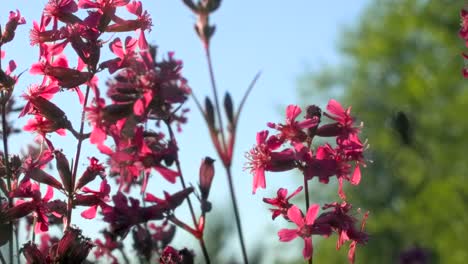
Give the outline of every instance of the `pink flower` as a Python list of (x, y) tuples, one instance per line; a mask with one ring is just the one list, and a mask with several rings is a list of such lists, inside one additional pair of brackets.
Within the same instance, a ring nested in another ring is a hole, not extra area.
[(73, 15), (74, 12), (78, 11), (78, 7), (74, 0), (49, 0), (48, 4), (44, 7), (44, 14), (48, 17), (54, 18), (54, 20), (58, 20), (62, 22), (72, 24), (82, 22), (77, 16)]
[(360, 127), (354, 127), (354, 118), (350, 115), (351, 107), (344, 110), (340, 103), (332, 99), (328, 102), (327, 109), (329, 113), (325, 112), (324, 115), (333, 120), (337, 122), (330, 124), (324, 125), (318, 128), (317, 133), (318, 136), (327, 137), (337, 137), (337, 143), (340, 144), (340, 141), (347, 140), (350, 134), (358, 134)]
[(246, 154), (247, 159), (249, 160), (245, 167), (254, 175), (253, 182), (253, 193), (255, 194), (257, 187), (266, 188), (265, 171), (286, 171), (292, 169), (296, 166), (295, 159), (295, 155), (293, 149), (286, 149), (280, 152), (272, 152), (281, 146), (282, 142), (275, 136), (268, 137), (268, 131), (265, 130), (257, 133), (257, 145)]
[(143, 30), (147, 30), (151, 29), (152, 21), (150, 16), (146, 10), (143, 13), (141, 1), (133, 1), (126, 5), (127, 10), (131, 13), (137, 16), (137, 19), (131, 20), (125, 20), (120, 18), (115, 15), (113, 19), (115, 23), (106, 27), (106, 32), (123, 32), (132, 31), (140, 29)]
[(290, 202), (289, 204), (289, 199), (290, 199), (299, 193), (303, 188), (304, 187), (300, 186), (289, 196), (287, 196), (288, 191), (286, 190), (288, 189), (280, 188), (277, 192), (277, 197), (275, 198), (263, 198), (264, 202), (272, 205), (278, 208), (279, 209), (270, 209), (273, 213), (272, 217), (273, 221), (277, 216), (282, 215), (286, 220), (290, 220), (289, 219), (287, 215), (288, 209), (292, 206), (293, 206)]
[(108, 68), (110, 74), (112, 74), (119, 69), (124, 68), (130, 66), (131, 60), (135, 58), (135, 48), (136, 50), (138, 40), (133, 38), (129, 36), (125, 40), (124, 46), (119, 38), (114, 39), (109, 45), (111, 51), (119, 57), (108, 61), (106, 61), (100, 64), (100, 67), (104, 68)]
[(94, 242), (97, 248), (97, 249), (94, 253), (95, 257), (99, 260), (102, 256), (106, 256), (111, 259), (111, 263), (114, 264), (119, 264), (118, 259), (111, 253), (115, 249), (122, 248), (122, 243), (118, 241), (117, 237), (112, 233), (106, 230), (102, 232), (104, 236), (104, 241), (103, 243), (101, 239), (96, 239)]
[(462, 9), (460, 13), (461, 21), (461, 27), (459, 31), (459, 35), (461, 39), (462, 38), (467, 41), (467, 46), (468, 44), (468, 11), (467, 11), (464, 9)]
[(33, 211), (37, 221), (35, 233), (39, 233), (43, 231), (48, 231), (48, 224), (49, 226), (48, 218), (46, 214), (49, 213), (49, 209), (47, 203), (52, 199), (53, 195), (53, 189), (51, 186), (47, 186), (47, 191), (43, 198), (41, 198), (41, 194), (38, 183), (31, 183), (30, 179), (26, 179), (21, 182), (19, 187), (14, 192), (10, 194), (11, 197), (20, 198), (32, 198), (32, 200), (28, 201), (19, 200), (15, 207), (9, 209), (8, 213), (10, 217), (14, 219), (22, 217), (27, 215)]
[(90, 208), (82, 212), (81, 216), (86, 219), (91, 219), (95, 218), (98, 207), (105, 208), (109, 206), (105, 203), (109, 201), (110, 186), (106, 180), (102, 180), (99, 191), (94, 191), (86, 187), (82, 187), (82, 191), (87, 194), (81, 195), (83, 194), (77, 194), (75, 200), (75, 204), (77, 205), (90, 206)]
[(17, 26), (26, 23), (25, 19), (21, 15), (20, 11), (16, 9), (16, 14), (14, 11), (10, 11), (9, 18), (8, 22), (7, 22), (3, 31), (3, 35), (1, 35), (0, 40), (0, 44), (4, 44), (13, 40)]
[(312, 238), (312, 226), (318, 213), (320, 206), (317, 204), (312, 204), (309, 208), (305, 217), (303, 217), (302, 213), (298, 207), (294, 205), (288, 211), (288, 218), (292, 221), (297, 225), (297, 229), (283, 229), (278, 232), (279, 239), (283, 242), (288, 242), (300, 236), (304, 241), (304, 245), (303, 254), (305, 261), (311, 258), (313, 253)]
[(286, 124), (280, 124), (268, 123), (268, 127), (276, 129), (280, 131), (279, 137), (281, 141), (285, 140), (289, 140), (292, 142), (303, 142), (307, 139), (307, 135), (305, 129), (313, 128), (317, 126), (319, 120), (315, 118), (306, 118), (302, 121), (296, 121), (297, 117), (299, 116), (302, 111), (301, 108), (295, 105), (289, 105), (286, 110)]

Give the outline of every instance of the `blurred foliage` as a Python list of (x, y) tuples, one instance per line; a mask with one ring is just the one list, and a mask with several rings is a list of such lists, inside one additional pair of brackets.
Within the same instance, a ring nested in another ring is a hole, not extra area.
[[(353, 204), (371, 212), (367, 227), (371, 237), (368, 245), (357, 249), (357, 263), (399, 263), (399, 254), (416, 246), (429, 250), (429, 263), (466, 263), (468, 239), (468, 165), (468, 119), (466, 115), (468, 108), (468, 80), (464, 80), (461, 73), (463, 60), (460, 54), (465, 50), (463, 41), (457, 37), (460, 24), (459, 13), (465, 1), (453, 0), (375, 0), (370, 3), (359, 22), (343, 34), (340, 44), (343, 60), (340, 65), (328, 66), (319, 71), (305, 74), (301, 80), (299, 89), (303, 105), (321, 98), (338, 97), (346, 107), (352, 104), (352, 111), (364, 124), (364, 136), (370, 144), (368, 152), (368, 168), (364, 170), (362, 184), (356, 188), (348, 188), (349, 198)], [(314, 263), (346, 263), (346, 248), (337, 253), (334, 249), (336, 237), (315, 244)]]

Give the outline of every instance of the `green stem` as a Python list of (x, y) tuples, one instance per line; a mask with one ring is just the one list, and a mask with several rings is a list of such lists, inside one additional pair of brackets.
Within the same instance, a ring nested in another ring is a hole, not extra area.
[[(209, 264), (210, 262), (209, 254), (208, 253), (203, 236), (203, 234), (198, 240), (204, 256), (206, 263)], [(182, 172), (180, 161), (178, 155), (176, 156), (175, 162), (177, 170), (180, 176), (182, 188), (186, 190), (186, 185)], [(190, 197), (187, 197), (187, 200), (192, 218), (195, 228), (198, 228), (198, 225), (193, 207)], [(168, 129), (171, 141), (175, 143), (176, 142), (175, 135), (169, 121), (165, 119), (165, 123)]]
[[(3, 105), (1, 106), (2, 126), (3, 138), (4, 160), (6, 170), (7, 186), (8, 193), (12, 191), (11, 186), (11, 171), (9, 162), (8, 139), (8, 126), (6, 116), (6, 107), (7, 102), (3, 102)], [(9, 263), (13, 263), (14, 240), (13, 219), (9, 225), (10, 225), (9, 232)], [(8, 194), (8, 200), (9, 208), (13, 208), (13, 200)]]
[(224, 134), (224, 128), (220, 109), (220, 105), (218, 97), (217, 88), (215, 80), (214, 72), (212, 62), (209, 45), (205, 50), (206, 52), (206, 57), (208, 65), (211, 84), (213, 94), (215, 102), (216, 114), (218, 121), (218, 125), (219, 125), (218, 129), (221, 136), (222, 148), (223, 152), (226, 153), (227, 149), (226, 142), (226, 138)]
[[(304, 183), (305, 197), (306, 211), (308, 210), (310, 203), (309, 198), (308, 181), (306, 177), (304, 175)], [(311, 258), (308, 260), (308, 264), (312, 264), (312, 260)]]
[(245, 264), (248, 264), (248, 260), (243, 235), (237, 203), (232, 180), (231, 170), (230, 166), (232, 157), (228, 157), (230, 163), (226, 163), (225, 157), (227, 153), (227, 143), (226, 138), (224, 134), (224, 128), (222, 119), (221, 114), (220, 107), (214, 73), (210, 51), (210, 47), (208, 45), (205, 49), (207, 62), (208, 64), (210, 79), (214, 98), (215, 102), (216, 113), (219, 125), (219, 132), (221, 136), (222, 148), (222, 153), (218, 153), (222, 160), (226, 171), (227, 175), (231, 198), (232, 203), (235, 216), (237, 229), (241, 247), (243, 259)]
[(79, 161), (82, 147), (82, 142), (84, 141), (83, 132), (84, 134), (85, 112), (89, 96), (90, 88), (89, 84), (86, 89), (85, 97), (82, 110), (80, 125), (79, 136), (77, 145), (77, 149), (75, 157), (73, 164), (73, 168), (72, 175), (70, 192), (68, 194), (67, 222), (67, 226), (66, 229), (70, 229), (71, 220), (72, 216), (73, 200), (75, 185)]
[(247, 255), (242, 229), (240, 217), (235, 193), (232, 178), (231, 168), (229, 167), (225, 167), (226, 172), (228, 180), (228, 183), (230, 191), (232, 204), (234, 211), (236, 222), (237, 229), (241, 247), (243, 259), (245, 264), (248, 264), (248, 260)]

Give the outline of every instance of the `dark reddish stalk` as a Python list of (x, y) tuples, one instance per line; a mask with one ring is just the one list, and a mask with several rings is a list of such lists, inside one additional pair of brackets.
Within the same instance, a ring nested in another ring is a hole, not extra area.
[(88, 99), (89, 98), (90, 86), (88, 85), (86, 89), (85, 97), (83, 105), (82, 113), (81, 117), (79, 134), (80, 136), (78, 139), (76, 155), (73, 163), (73, 167), (71, 183), (72, 188), (68, 194), (67, 218), (67, 229), (70, 228), (72, 213), (73, 203), (74, 189), (79, 161), (80, 155), (81, 153), (82, 143), (84, 139), (83, 135), (84, 131), (85, 115), (85, 111)]
[(245, 245), (240, 218), (232, 179), (232, 175), (230, 166), (232, 157), (228, 157), (229, 161), (228, 165), (224, 157), (228, 150), (226, 143), (226, 138), (224, 134), (224, 128), (221, 115), (219, 99), (218, 100), (217, 88), (215, 80), (214, 72), (210, 52), (210, 48), (208, 45), (205, 49), (211, 83), (214, 98), (215, 102), (216, 113), (219, 127), (218, 128), (221, 135), (222, 149), (223, 153), (218, 151), (218, 154), (223, 161), (223, 164), (225, 168), (228, 180), (229, 190), (230, 188), (231, 199), (235, 216), (237, 229), (241, 247), (244, 263), (248, 264), (248, 260)]
[(222, 149), (224, 153), (227, 151), (225, 135), (224, 134), (224, 128), (220, 109), (220, 105), (217, 92), (217, 88), (215, 80), (214, 72), (210, 53), (210, 49), (209, 46), (205, 49), (206, 53), (206, 57), (208, 65), (211, 84), (214, 98), (215, 102), (216, 113), (219, 127), (218, 128), (221, 135)]
[[(210, 262), (209, 254), (208, 253), (203, 236), (203, 234), (198, 238), (197, 238), (200, 244), (206, 263), (209, 264)], [(181, 180), (181, 184), (183, 189), (186, 189), (186, 186), (181, 167), (179, 158), (178, 155), (175, 161), (176, 167), (179, 174)], [(193, 207), (190, 197), (187, 197), (187, 200), (192, 218), (195, 228), (198, 228), (198, 225)], [(169, 121), (165, 119), (165, 123), (168, 129), (171, 141), (176, 142), (175, 135)]]
[[(305, 198), (306, 210), (307, 212), (310, 204), (309, 198), (308, 181), (306, 177), (304, 175), (304, 184)], [(308, 264), (312, 264), (312, 259), (311, 257), (308, 261)]]
[[(8, 126), (6, 116), (6, 107), (7, 102), (3, 102), (2, 107), (1, 105), (2, 124), (3, 138), (4, 160), (6, 171), (7, 185), (7, 190), (11, 193), (11, 170), (9, 162), (8, 139)], [(10, 236), (9, 249), (9, 263), (13, 263), (13, 253), (14, 241), (13, 220), (11, 220), (9, 225), (10, 225), (9, 238)], [(13, 200), (8, 194), (7, 196), (9, 205), (9, 209), (13, 207)]]

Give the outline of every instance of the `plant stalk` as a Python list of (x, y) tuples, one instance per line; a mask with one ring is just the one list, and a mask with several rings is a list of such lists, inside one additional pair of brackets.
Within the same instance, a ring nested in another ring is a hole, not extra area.
[(236, 221), (236, 225), (240, 242), (241, 246), (242, 253), (243, 259), (245, 264), (248, 264), (248, 260), (247, 255), (242, 229), (240, 217), (235, 193), (232, 179), (232, 175), (230, 166), (225, 168), (228, 180), (228, 183), (230, 191), (232, 204), (234, 211)]
[(229, 164), (225, 163), (228, 161), (223, 158), (227, 152), (228, 149), (226, 144), (227, 144), (226, 138), (224, 132), (224, 128), (220, 108), (220, 106), (215, 79), (212, 61), (210, 52), (210, 48), (208, 45), (205, 49), (205, 52), (208, 65), (211, 84), (214, 98), (215, 102), (216, 113), (219, 127), (218, 128), (221, 136), (222, 148), (223, 153), (218, 153), (223, 162), (227, 175), (231, 198), (232, 203), (235, 216), (239, 239), (240, 241), (243, 259), (245, 264), (248, 264), (248, 260), (246, 250), (238, 208), (233, 184), (230, 164), (231, 164), (232, 157), (228, 157), (229, 161)]
[(79, 135), (81, 136), (78, 138), (77, 149), (75, 157), (73, 164), (71, 184), (71, 189), (69, 194), (68, 192), (68, 197), (67, 220), (67, 225), (66, 229), (69, 229), (70, 227), (72, 215), (73, 202), (74, 190), (76, 180), (76, 176), (81, 152), (82, 144), (84, 140), (83, 133), (84, 133), (85, 113), (90, 91), (90, 87), (91, 86), (87, 85), (83, 107), (81, 117)]
[[(204, 239), (202, 233), (202, 235), (198, 240), (200, 244), (206, 263), (209, 264), (211, 263)], [(175, 165), (176, 163), (177, 170), (180, 176), (181, 184), (183, 189), (186, 189), (186, 186), (181, 167), (180, 162), (178, 155), (177, 154), (177, 158), (175, 160)], [(187, 196), (187, 200), (192, 218), (195, 228), (198, 228), (198, 225), (193, 207), (190, 197)], [(176, 142), (175, 135), (169, 121), (165, 119), (165, 123), (168, 129), (171, 141)]]
[[(305, 199), (306, 211), (308, 211), (310, 203), (309, 199), (309, 195), (308, 182), (307, 178), (304, 175), (304, 183), (305, 195)], [(308, 264), (312, 264), (312, 259), (311, 257), (308, 261)]]
[[(5, 169), (6, 167), (7, 188), (8, 192), (12, 192), (11, 179), (11, 170), (9, 162), (8, 139), (8, 126), (6, 116), (6, 108), (7, 102), (3, 102), (3, 104), (1, 107), (2, 123), (3, 141), (4, 157)], [(13, 229), (14, 225), (12, 220), (9, 225), (10, 225), (9, 236), (9, 263), (13, 263), (14, 239), (14, 233)], [(13, 208), (13, 199), (9, 195), (7, 196), (8, 200), (9, 208)]]

